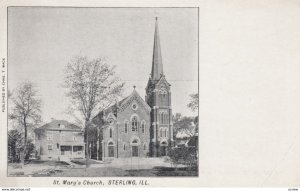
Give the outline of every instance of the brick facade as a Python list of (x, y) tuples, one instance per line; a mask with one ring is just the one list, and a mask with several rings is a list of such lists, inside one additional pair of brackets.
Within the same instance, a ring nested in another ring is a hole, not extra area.
[[(97, 133), (93, 136), (97, 138), (97, 146), (94, 141), (92, 146), (93, 150), (91, 154), (92, 158), (102, 160), (113, 157), (123, 158), (130, 157), (144, 157), (148, 156), (153, 157), (163, 156), (167, 155), (168, 147), (173, 146), (173, 134), (172, 117), (171, 96), (170, 85), (167, 81), (163, 73), (163, 69), (160, 46), (157, 21), (156, 19), (154, 42), (154, 44), (151, 77), (149, 79), (146, 89), (146, 97), (144, 101), (135, 90), (126, 98), (116, 104), (105, 110), (100, 112), (92, 121)], [(126, 123), (128, 123), (126, 132), (125, 127)], [(144, 127), (144, 132), (141, 128)]]
[(99, 113), (94, 119), (94, 124), (99, 130), (99, 136), (98, 144), (99, 148), (98, 155), (97, 159), (104, 159), (114, 157), (118, 158), (137, 157), (145, 157), (150, 155), (149, 151), (150, 143), (150, 108), (143, 100), (135, 90), (134, 90), (131, 95), (124, 99), (119, 106), (114, 106), (104, 111)]

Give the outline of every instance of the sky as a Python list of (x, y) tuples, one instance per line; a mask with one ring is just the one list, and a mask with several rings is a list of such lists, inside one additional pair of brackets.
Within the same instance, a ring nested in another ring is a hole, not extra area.
[(189, 94), (198, 92), (198, 8), (53, 8), (31, 7), (9, 7), (8, 12), (8, 84), (9, 90), (15, 89), (18, 84), (26, 80), (32, 81), (35, 85), (43, 102), (42, 113), (43, 121), (48, 122), (52, 118), (73, 121), (66, 112), (70, 103), (65, 94), (66, 90), (62, 86), (64, 78), (64, 68), (72, 57), (79, 55), (86, 56), (90, 58), (104, 58), (108, 64), (116, 66), (116, 74), (125, 84), (124, 96), (129, 95), (133, 90), (134, 84), (141, 97), (145, 98), (145, 90), (151, 70), (155, 22), (155, 17), (158, 17), (158, 22), (164, 72), (167, 80), (171, 85), (173, 113), (181, 113), (186, 116), (196, 116), (197, 112), (192, 112), (187, 106), (190, 100)]

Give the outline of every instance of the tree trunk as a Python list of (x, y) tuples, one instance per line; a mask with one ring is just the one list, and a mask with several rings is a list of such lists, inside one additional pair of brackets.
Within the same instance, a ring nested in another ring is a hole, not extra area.
[(24, 166), (25, 165), (25, 161), (27, 146), (27, 130), (26, 119), (24, 119), (24, 127), (25, 131), (24, 134), (25, 132), (24, 138), (24, 142), (23, 155), (21, 155), (21, 162)]
[(89, 153), (89, 143), (88, 128), (88, 120), (85, 120), (85, 124), (86, 138), (86, 168), (88, 168)]

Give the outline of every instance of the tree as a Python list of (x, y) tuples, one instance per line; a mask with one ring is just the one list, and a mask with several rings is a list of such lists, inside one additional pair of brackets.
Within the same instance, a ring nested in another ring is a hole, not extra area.
[(175, 137), (178, 132), (182, 132), (184, 133), (188, 136), (190, 137), (194, 136), (195, 132), (195, 127), (193, 123), (194, 121), (194, 117), (189, 117), (183, 116), (179, 113), (175, 113), (177, 114), (173, 115), (173, 121), (174, 131), (174, 135)]
[(190, 94), (190, 103), (188, 103), (187, 107), (191, 109), (193, 111), (198, 111), (199, 100), (199, 96), (198, 93), (194, 93), (196, 94)]
[[(199, 106), (199, 94), (197, 93), (193, 94), (190, 94), (191, 99), (189, 104), (187, 105), (189, 109), (190, 108), (193, 112), (198, 112)], [(195, 133), (198, 133), (198, 128), (199, 120), (198, 122), (199, 117), (197, 115), (194, 119), (194, 123), (196, 128), (195, 129)]]
[(21, 158), (23, 164), (24, 162), (24, 158), (26, 154), (28, 143), (27, 137), (29, 128), (33, 129), (37, 127), (41, 122), (41, 101), (38, 97), (37, 92), (34, 87), (33, 83), (29, 82), (24, 82), (18, 85), (18, 86), (13, 92), (11, 97), (13, 105), (12, 111), (9, 115), (9, 119), (15, 122), (16, 126), (21, 129), (24, 130), (24, 147), (22, 148), (23, 152), (23, 154)]
[(25, 157), (24, 157), (27, 161), (29, 159), (32, 154), (36, 154), (34, 153), (35, 149), (35, 144), (34, 146), (33, 141), (34, 140), (31, 139), (27, 140), (27, 144), (25, 152)]
[[(109, 66), (103, 59), (99, 58), (90, 60), (86, 57), (81, 56), (77, 56), (72, 59), (67, 65), (65, 71), (65, 76), (64, 85), (67, 89), (66, 96), (70, 98), (72, 105), (80, 114), (83, 121), (85, 132), (87, 132), (91, 122), (92, 117), (96, 114), (96, 112), (104, 108), (108, 104), (112, 103), (116, 98), (122, 94), (124, 85), (115, 75), (115, 66)], [(86, 135), (86, 145), (87, 161), (89, 157), (89, 142), (88, 137), (89, 133), (85, 133)]]
[(8, 131), (8, 153), (9, 161), (12, 162), (17, 162), (19, 161), (18, 152), (19, 148), (23, 147), (22, 146), (21, 139), (22, 141), (22, 136), (20, 132), (16, 130), (12, 130)]

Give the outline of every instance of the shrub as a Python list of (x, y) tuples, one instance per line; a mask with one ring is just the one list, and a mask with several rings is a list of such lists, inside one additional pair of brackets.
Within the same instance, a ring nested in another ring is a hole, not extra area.
[(198, 163), (197, 155), (197, 151), (195, 147), (174, 147), (169, 150), (169, 156), (172, 163), (175, 167), (179, 164), (182, 164), (189, 168), (196, 167), (197, 167)]

